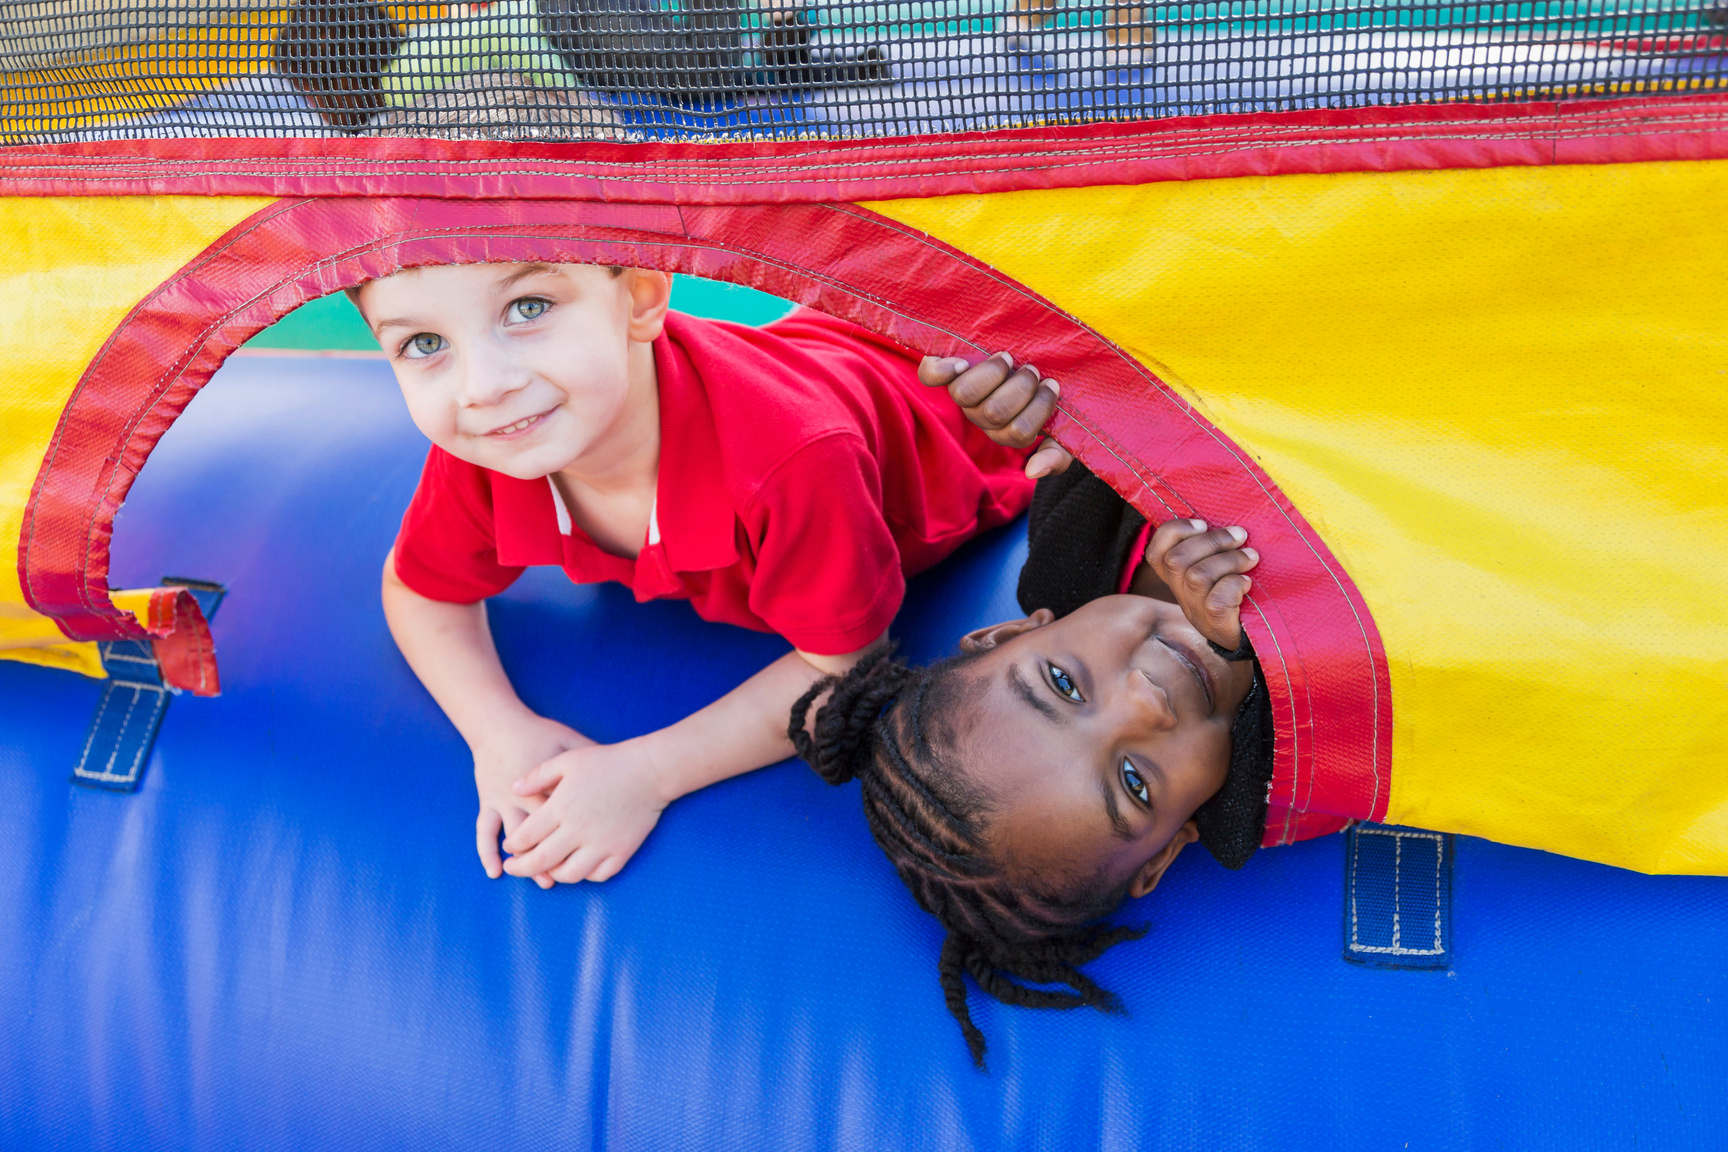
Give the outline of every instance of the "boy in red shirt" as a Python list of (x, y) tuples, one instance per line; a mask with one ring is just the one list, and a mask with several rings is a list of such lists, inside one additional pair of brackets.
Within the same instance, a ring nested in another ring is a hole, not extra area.
[[(406, 659), (471, 748), (479, 797), (476, 847), (488, 875), (532, 876), (540, 885), (610, 878), (630, 859), (671, 799), (792, 754), (785, 721), (792, 703), (821, 676), (842, 673), (882, 641), (902, 599), (906, 575), (933, 565), (969, 537), (1014, 518), (1031, 499), (1023, 454), (974, 429), (939, 390), (921, 387), (911, 355), (851, 324), (803, 309), (761, 330), (668, 313), (670, 276), (646, 269), (552, 264), (479, 264), (409, 269), (351, 292), (389, 357), (413, 419), (434, 445), (383, 574), (383, 602), (391, 631)], [(701, 616), (783, 635), (795, 648), (714, 703), (664, 730), (606, 746), (525, 707), (509, 683), (492, 644), (482, 600), (505, 589), (530, 564), (560, 564), (575, 582), (620, 581), (643, 600), (687, 597)]]

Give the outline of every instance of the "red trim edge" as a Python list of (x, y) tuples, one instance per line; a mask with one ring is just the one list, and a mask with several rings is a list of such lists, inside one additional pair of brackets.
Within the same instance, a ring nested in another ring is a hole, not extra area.
[(114, 515), (155, 443), (232, 350), (304, 301), (401, 268), (419, 264), (533, 259), (641, 265), (741, 283), (806, 303), (933, 354), (970, 354), (1010, 347), (1066, 384), (1052, 432), (1153, 520), (1192, 515), (1246, 526), (1263, 557), (1244, 624), (1262, 658), (1276, 713), (1278, 763), (1273, 804), (1372, 820), (1384, 814), (1389, 789), (1392, 714), (1386, 660), (1378, 632), (1358, 591), (1318, 535), (1250, 457), (1130, 356), (1026, 288), (945, 244), (853, 205), (676, 208), (579, 202), (326, 199), (275, 203), (231, 230), (134, 308), (90, 365), (67, 405), (25, 512), (18, 571), (27, 600), (78, 639), (136, 635), (137, 626), (108, 600), (106, 578)]
[(1441, 104), (1197, 117), (912, 137), (810, 142), (561, 144), (383, 138), (251, 138), (128, 140), (0, 148), (0, 195), (115, 195), (428, 196), (684, 204), (817, 203), (1279, 174), (1712, 159), (1728, 157), (1728, 96), (1711, 94), (1492, 104)]

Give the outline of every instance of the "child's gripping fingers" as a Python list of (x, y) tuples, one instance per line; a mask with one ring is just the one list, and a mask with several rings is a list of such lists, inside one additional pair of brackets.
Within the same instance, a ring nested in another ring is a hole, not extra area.
[(920, 382), (929, 387), (947, 387), (958, 376), (971, 366), (969, 361), (956, 357), (943, 357), (927, 356), (921, 360), (917, 373)]
[(1026, 473), (1028, 477), (1035, 479), (1064, 472), (1073, 460), (1073, 455), (1053, 439), (1047, 438), (1027, 460)]
[(1204, 604), (1208, 615), (1222, 625), (1235, 625), (1224, 629), (1229, 634), (1222, 637), (1212, 637), (1220, 643), (1231, 642), (1225, 645), (1233, 649), (1240, 641), (1240, 609), (1252, 584), (1252, 578), (1244, 574), (1230, 574), (1212, 584), (1205, 597)]
[[(1037, 397), (1039, 379), (1035, 366), (1025, 365), (1005, 375), (998, 384), (979, 395), (976, 388), (955, 397), (975, 424), (988, 430), (1005, 429), (1024, 413)], [(997, 365), (1000, 361), (988, 361), (986, 367)]]
[[(1167, 572), (1160, 571), (1168, 581), (1171, 575), (1180, 575), (1211, 556), (1238, 550), (1246, 539), (1246, 530), (1234, 526), (1204, 528), (1182, 532), (1172, 531), (1167, 538), (1168, 543), (1158, 558), (1149, 557), (1157, 565), (1162, 565)], [(1204, 521), (1186, 521), (1189, 525), (1204, 524)]]
[(988, 431), (993, 441), (1010, 447), (1025, 448), (1036, 442), (1044, 426), (1055, 411), (1059, 393), (1053, 381), (1037, 381), (1034, 374), (1017, 372), (1002, 388), (977, 409), (966, 414), (974, 423)]
[(1168, 570), (1168, 556), (1176, 546), (1207, 531), (1208, 527), (1205, 521), (1194, 519), (1172, 519), (1158, 526), (1153, 533), (1145, 553), (1145, 558), (1162, 577)]
[(1014, 359), (1006, 352), (997, 354), (969, 367), (954, 378), (948, 387), (952, 399), (976, 420), (971, 411), (998, 390), (1014, 373)]
[(1180, 590), (1184, 590), (1197, 602), (1207, 596), (1215, 585), (1228, 576), (1248, 572), (1258, 563), (1258, 553), (1252, 548), (1234, 548), (1207, 554), (1193, 563), (1177, 567), (1180, 583)]

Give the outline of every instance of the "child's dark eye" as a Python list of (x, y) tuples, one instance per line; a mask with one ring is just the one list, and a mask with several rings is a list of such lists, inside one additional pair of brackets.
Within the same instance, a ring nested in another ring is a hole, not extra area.
[(1130, 761), (1126, 758), (1122, 761), (1121, 768), (1123, 783), (1127, 789), (1140, 803), (1149, 805), (1149, 792), (1143, 777)]
[(1084, 698), (1077, 688), (1069, 675), (1062, 669), (1050, 663), (1047, 667), (1052, 682), (1060, 693), (1074, 702), (1083, 702)]
[(528, 297), (513, 301), (510, 307), (511, 319), (529, 321), (536, 319), (543, 315), (550, 307), (550, 302), (541, 298)]
[(402, 346), (402, 354), (408, 358), (422, 358), (430, 356), (447, 346), (443, 337), (435, 333), (423, 332), (410, 337)]

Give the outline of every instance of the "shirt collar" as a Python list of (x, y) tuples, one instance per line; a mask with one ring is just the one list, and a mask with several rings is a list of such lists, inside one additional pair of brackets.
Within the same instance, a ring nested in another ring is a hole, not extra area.
[(675, 571), (703, 571), (727, 567), (737, 562), (736, 512), (726, 492), (722, 455), (712, 407), (712, 391), (733, 384), (731, 364), (719, 357), (709, 357), (700, 373), (682, 339), (690, 325), (702, 323), (675, 313), (668, 313), (665, 332), (653, 344), (658, 386), (660, 437), (656, 517), (668, 563)]

